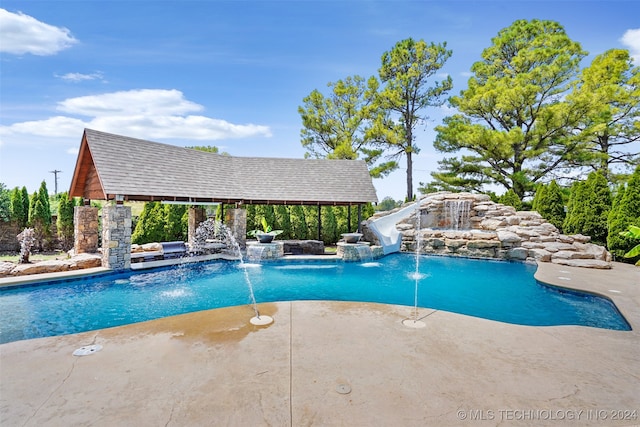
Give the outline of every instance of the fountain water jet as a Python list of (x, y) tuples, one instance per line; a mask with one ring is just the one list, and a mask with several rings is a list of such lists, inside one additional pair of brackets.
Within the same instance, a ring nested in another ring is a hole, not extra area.
[(194, 242), (197, 248), (205, 245), (207, 239), (218, 237), (223, 237), (225, 241), (231, 244), (233, 252), (237, 255), (248, 287), (251, 301), (255, 316), (250, 319), (250, 324), (262, 326), (270, 324), (274, 321), (272, 317), (265, 315), (260, 315), (254, 293), (253, 287), (247, 266), (244, 261), (241, 249), (231, 230), (225, 225), (218, 221), (208, 219), (202, 222), (196, 231), (196, 236)]
[(415, 271), (411, 276), (414, 280), (414, 304), (413, 319), (404, 319), (402, 322), (404, 326), (411, 328), (423, 328), (427, 325), (418, 319), (418, 295), (419, 281), (426, 276), (420, 273), (419, 266), (420, 268), (421, 232), (421, 210), (420, 212), (421, 198), (416, 203), (416, 223), (415, 246), (416, 244), (415, 253)]

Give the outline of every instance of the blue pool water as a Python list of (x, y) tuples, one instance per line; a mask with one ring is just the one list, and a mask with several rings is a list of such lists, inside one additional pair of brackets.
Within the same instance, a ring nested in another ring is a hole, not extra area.
[[(0, 290), (0, 343), (39, 337), (61, 335), (110, 327), (206, 309), (248, 304), (250, 299), (243, 272), (238, 262), (217, 261), (210, 263), (175, 267), (139, 273), (113, 274), (34, 286)], [(629, 326), (613, 304), (607, 299), (539, 284), (533, 277), (536, 267), (527, 264), (424, 256), (420, 262), (420, 272), (425, 277), (419, 280), (419, 306), (523, 325), (580, 325), (620, 330), (630, 330)], [(248, 265), (248, 271), (258, 302), (302, 300), (334, 300), (376, 302), (414, 306), (415, 260), (411, 254), (393, 254), (373, 263), (313, 262), (280, 262)]]

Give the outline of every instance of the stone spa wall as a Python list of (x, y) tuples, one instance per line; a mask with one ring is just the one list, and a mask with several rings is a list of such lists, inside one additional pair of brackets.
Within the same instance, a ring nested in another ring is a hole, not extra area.
[[(441, 192), (428, 195), (419, 200), (419, 219), (416, 212), (397, 223), (396, 227), (402, 236), (401, 250), (414, 252), (419, 244), (421, 253), (430, 254), (525, 261), (550, 262), (564, 265), (606, 269), (611, 268), (611, 254), (603, 247), (590, 243), (590, 237), (581, 235), (562, 235), (554, 225), (549, 223), (534, 211), (517, 211), (512, 207), (492, 202), (488, 195)], [(367, 222), (393, 212), (389, 211), (376, 214), (364, 224), (364, 238), (378, 245), (376, 236), (368, 230)]]

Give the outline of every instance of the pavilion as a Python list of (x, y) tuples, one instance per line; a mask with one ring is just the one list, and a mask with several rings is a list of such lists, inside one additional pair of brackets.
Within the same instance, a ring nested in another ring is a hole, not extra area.
[(121, 204), (125, 201), (156, 201), (191, 205), (189, 223), (190, 233), (205, 217), (195, 206), (206, 204), (232, 204), (236, 207), (224, 217), (233, 224), (239, 234), (246, 230), (246, 224), (240, 225), (241, 220), (246, 222), (246, 211), (239, 208), (245, 204), (269, 204), (329, 206), (358, 206), (378, 200), (366, 163), (361, 160), (294, 159), (288, 158), (239, 157), (207, 152), (93, 130), (85, 128), (70, 189), (70, 197), (83, 197), (86, 206), (76, 209), (74, 221), (76, 231), (75, 248), (77, 252), (90, 252), (95, 241), (95, 252), (97, 245), (97, 214), (89, 205), (90, 200), (102, 200), (114, 202), (103, 207), (103, 265), (115, 269), (128, 268), (130, 257), (131, 209)]

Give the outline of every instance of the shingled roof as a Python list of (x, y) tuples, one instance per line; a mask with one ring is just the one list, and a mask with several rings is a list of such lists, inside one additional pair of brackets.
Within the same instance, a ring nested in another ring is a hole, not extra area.
[(238, 157), (217, 154), (92, 130), (85, 129), (71, 185), (70, 196), (88, 199), (113, 200), (118, 195), (126, 200), (149, 201), (168, 201), (200, 203), (209, 202), (271, 204), (349, 205), (378, 201), (365, 161), (356, 160), (341, 160)]

